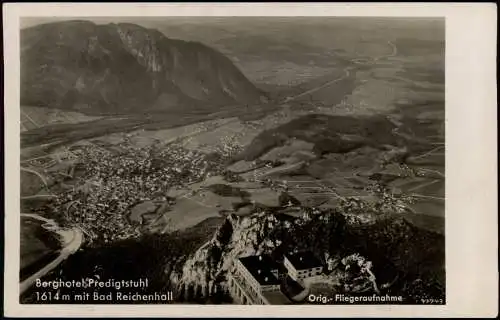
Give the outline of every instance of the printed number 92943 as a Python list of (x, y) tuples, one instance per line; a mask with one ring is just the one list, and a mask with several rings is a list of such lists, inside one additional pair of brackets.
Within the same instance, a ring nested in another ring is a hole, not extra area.
[(443, 299), (426, 298), (422, 298), (421, 301), (424, 304), (443, 304)]

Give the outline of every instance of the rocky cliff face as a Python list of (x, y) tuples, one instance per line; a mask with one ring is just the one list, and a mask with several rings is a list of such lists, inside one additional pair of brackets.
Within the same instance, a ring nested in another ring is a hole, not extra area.
[(199, 43), (170, 39), (158, 31), (144, 28), (133, 24), (117, 24), (99, 25), (86, 21), (71, 21), (46, 24), (21, 30), (21, 102), (26, 105), (45, 106), (83, 111), (89, 113), (124, 112), (140, 112), (178, 107), (206, 107), (226, 104), (262, 102), (266, 100), (265, 95), (257, 89), (232, 63), (228, 58), (213, 49)]
[[(228, 296), (227, 277), (237, 257), (259, 254), (270, 254), (278, 261), (282, 261), (284, 253), (297, 250), (312, 250), (323, 262), (326, 275), (321, 281), (323, 285), (329, 286), (333, 291), (347, 293), (402, 294), (410, 299), (417, 299), (428, 294), (444, 294), (440, 285), (442, 278), (440, 266), (444, 264), (444, 260), (428, 249), (424, 249), (431, 241), (434, 248), (443, 240), (440, 236), (415, 228), (402, 219), (394, 219), (364, 223), (357, 219), (349, 219), (342, 214), (330, 211), (311, 211), (306, 209), (301, 218), (293, 218), (280, 214), (258, 213), (245, 217), (229, 216), (213, 238), (187, 259), (180, 273), (171, 274), (171, 280), (177, 285), (179, 296), (186, 300), (211, 301), (217, 297)], [(428, 287), (417, 286), (423, 281)], [(415, 243), (411, 239), (426, 239)], [(440, 274), (434, 279), (430, 274)], [(408, 266), (414, 264), (413, 268)]]
[(176, 275), (176, 283), (181, 295), (186, 299), (198, 298), (203, 297), (207, 298), (211, 297), (214, 293), (227, 291), (226, 284), (226, 275), (233, 265), (234, 260), (238, 257), (264, 253), (269, 253), (276, 247), (277, 243), (270, 239), (264, 239), (269, 232), (273, 229), (278, 221), (275, 216), (271, 215), (260, 214), (253, 217), (239, 218), (236, 216), (229, 216), (224, 223), (211, 240), (195, 252), (185, 263), (180, 275)]

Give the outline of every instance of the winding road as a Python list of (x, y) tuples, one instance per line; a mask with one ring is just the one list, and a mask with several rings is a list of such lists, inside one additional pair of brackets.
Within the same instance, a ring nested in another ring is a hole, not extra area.
[(20, 294), (24, 293), (28, 289), (32, 286), (35, 281), (48, 273), (56, 267), (63, 261), (78, 250), (84, 241), (84, 238), (82, 230), (78, 228), (68, 229), (63, 229), (53, 220), (45, 218), (37, 214), (29, 213), (21, 213), (21, 217), (32, 218), (43, 222), (42, 227), (51, 232), (57, 233), (61, 238), (64, 246), (60, 251), (58, 257), (42, 268), (25, 280), (20, 283)]
[(314, 88), (310, 89), (299, 94), (291, 97), (286, 97), (288, 98), (284, 99), (282, 103), (286, 103), (297, 99), (301, 97), (315, 92), (321, 89), (329, 86), (335, 83), (345, 79), (350, 76), (350, 70), (354, 68), (355, 67), (349, 66), (344, 69), (344, 75), (339, 78), (330, 81), (325, 83), (324, 84)]

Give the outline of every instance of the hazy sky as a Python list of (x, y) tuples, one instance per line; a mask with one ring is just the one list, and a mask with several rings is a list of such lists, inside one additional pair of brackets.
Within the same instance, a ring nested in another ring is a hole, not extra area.
[(138, 23), (145, 25), (155, 25), (159, 23), (191, 24), (220, 23), (236, 23), (240, 22), (247, 23), (266, 23), (284, 21), (295, 21), (308, 24), (343, 21), (362, 22), (376, 22), (384, 24), (410, 25), (415, 22), (421, 25), (423, 21), (429, 27), (429, 23), (435, 26), (444, 26), (444, 19), (436, 18), (405, 18), (393, 17), (389, 18), (379, 17), (226, 17), (198, 17), (161, 16), (157, 17), (26, 17), (20, 19), (20, 27), (25, 28), (40, 24), (58, 21), (77, 20), (88, 20), (100, 24), (125, 22)]
[(88, 20), (100, 24), (104, 24), (113, 22), (117, 23), (118, 22), (137, 22), (142, 21), (153, 20), (160, 21), (165, 19), (163, 18), (155, 18), (147, 19), (143, 18), (125, 17), (31, 17), (27, 18), (20, 18), (20, 27), (25, 28), (33, 26), (40, 24), (54, 22), (58, 21), (77, 20)]

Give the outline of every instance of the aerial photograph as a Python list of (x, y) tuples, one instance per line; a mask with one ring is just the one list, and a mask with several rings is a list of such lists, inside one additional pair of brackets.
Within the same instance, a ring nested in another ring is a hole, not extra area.
[(20, 304), (221, 304), (254, 305), (446, 304), (445, 232), (445, 19), (418, 17), (214, 17), (205, 16), (111, 17), (22, 17), (20, 21), (20, 271)]

